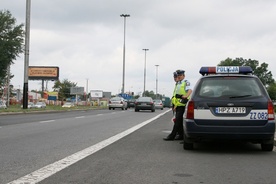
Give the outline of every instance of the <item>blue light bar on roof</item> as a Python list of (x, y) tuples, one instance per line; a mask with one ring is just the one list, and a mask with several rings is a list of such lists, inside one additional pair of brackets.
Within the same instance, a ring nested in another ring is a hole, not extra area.
[(249, 66), (219, 66), (215, 67), (201, 67), (200, 71), (198, 72), (201, 74), (204, 76), (204, 75), (215, 74), (248, 74), (252, 73), (252, 68)]

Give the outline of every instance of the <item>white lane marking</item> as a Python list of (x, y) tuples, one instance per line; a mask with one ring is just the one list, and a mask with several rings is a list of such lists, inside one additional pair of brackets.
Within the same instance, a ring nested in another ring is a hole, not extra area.
[(77, 162), (93, 154), (109, 145), (130, 134), (144, 126), (155, 120), (160, 117), (166, 113), (171, 110), (168, 110), (154, 117), (135, 126), (118, 134), (98, 143), (81, 151), (80, 151), (51, 164), (48, 165), (31, 173), (11, 182), (7, 183), (8, 184), (24, 184), (22, 183), (30, 184), (34, 184), (39, 182), (45, 179)]
[(78, 117), (74, 117), (77, 118), (85, 118), (85, 116), (80, 116)]
[(104, 114), (97, 114), (97, 116), (102, 116)]
[(169, 133), (168, 134), (172, 132), (168, 130), (164, 131), (161, 132), (165, 133)]
[(38, 123), (43, 123), (54, 122), (56, 120), (49, 120), (45, 121), (41, 121)]

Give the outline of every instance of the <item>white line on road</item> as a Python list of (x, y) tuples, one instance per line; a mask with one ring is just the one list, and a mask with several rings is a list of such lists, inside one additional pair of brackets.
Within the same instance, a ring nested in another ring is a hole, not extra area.
[(77, 118), (85, 118), (85, 116), (80, 116), (78, 117), (74, 117)]
[(43, 123), (54, 122), (56, 120), (49, 120), (45, 121), (41, 121), (38, 123)]
[(16, 180), (12, 181), (7, 184), (24, 184), (22, 183), (30, 184), (34, 184), (39, 182), (66, 168), (67, 167), (93, 154), (111, 144), (128, 135), (146, 125), (160, 117), (166, 113), (171, 110), (168, 110), (154, 117), (135, 126), (118, 134), (98, 143), (94, 145), (83, 150), (73, 154), (63, 159), (53, 163), (33, 172)]
[(97, 114), (97, 116), (102, 116), (104, 114)]

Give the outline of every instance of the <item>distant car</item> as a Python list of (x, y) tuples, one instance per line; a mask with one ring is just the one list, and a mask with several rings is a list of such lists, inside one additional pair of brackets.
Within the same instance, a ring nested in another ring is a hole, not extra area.
[(136, 99), (130, 99), (127, 101), (128, 107), (128, 108), (133, 107), (135, 107), (135, 103)]
[(46, 103), (44, 102), (38, 102), (35, 104), (35, 108), (46, 108)]
[(151, 110), (151, 112), (155, 112), (155, 105), (153, 99), (150, 97), (140, 97), (136, 100), (135, 105), (135, 112), (137, 112), (141, 110)]
[(7, 109), (7, 108), (6, 104), (2, 101), (0, 101), (0, 109)]
[[(35, 108), (35, 106), (33, 102), (28, 102), (28, 107), (27, 105), (28, 109)], [(23, 108), (23, 105), (21, 105), (21, 108)]]
[(64, 108), (69, 108), (74, 107), (74, 104), (71, 102), (67, 102), (63, 105), (61, 106)]
[(215, 67), (203, 67), (200, 69), (201, 77), (194, 88), (191, 97), (186, 106), (183, 123), (184, 127), (184, 136), (183, 149), (188, 150), (193, 149), (194, 143), (201, 142), (208, 140), (231, 140), (246, 141), (261, 144), (261, 149), (264, 151), (273, 151), (274, 145), (275, 121), (274, 106), (264, 86), (258, 77), (252, 74), (252, 68), (248, 66), (219, 66)]
[(108, 105), (109, 110), (113, 109), (114, 110), (116, 108), (121, 108), (123, 110), (127, 110), (128, 106), (127, 107), (127, 102), (124, 98), (120, 97), (114, 97), (110, 99)]
[(156, 100), (153, 100), (155, 105), (155, 109), (159, 109), (163, 110), (164, 106), (162, 100), (154, 99)]

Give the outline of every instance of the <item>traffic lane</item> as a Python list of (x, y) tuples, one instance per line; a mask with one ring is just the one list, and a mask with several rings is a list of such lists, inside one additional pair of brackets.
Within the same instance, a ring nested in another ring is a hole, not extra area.
[(163, 116), (126, 137), (103, 149), (71, 166), (40, 182), (42, 184), (53, 184), (58, 183), (62, 184), (73, 183), (107, 183), (118, 184), (141, 183), (183, 183), (187, 184), (202, 183), (274, 183), (276, 180), (275, 170), (276, 158), (275, 150), (272, 152), (262, 152), (259, 145), (247, 143), (219, 143), (195, 144), (195, 150), (191, 151), (185, 151), (180, 141), (163, 141), (162, 138), (168, 135), (172, 128), (172, 124), (170, 121), (172, 117), (171, 112)]
[(81, 116), (92, 115), (101, 113), (102, 114), (110, 113), (111, 112), (105, 109), (98, 109), (96, 110), (77, 110), (59, 111), (53, 112), (45, 111), (41, 111), (26, 113), (14, 113), (10, 114), (0, 115), (0, 126), (13, 125), (17, 124), (26, 123), (40, 121), (45, 121), (55, 119), (60, 119), (73, 117), (77, 116)]
[(16, 179), (32, 172), (56, 161), (64, 158), (68, 156), (93, 145), (119, 133), (153, 117), (157, 116), (159, 113), (144, 112), (138, 113), (131, 111), (106, 111), (109, 113), (103, 114), (99, 114), (84, 116), (77, 116), (74, 118), (66, 118), (53, 121), (25, 123), (15, 125), (0, 127), (0, 146), (1, 150), (0, 165), (0, 183), (4, 183)]

